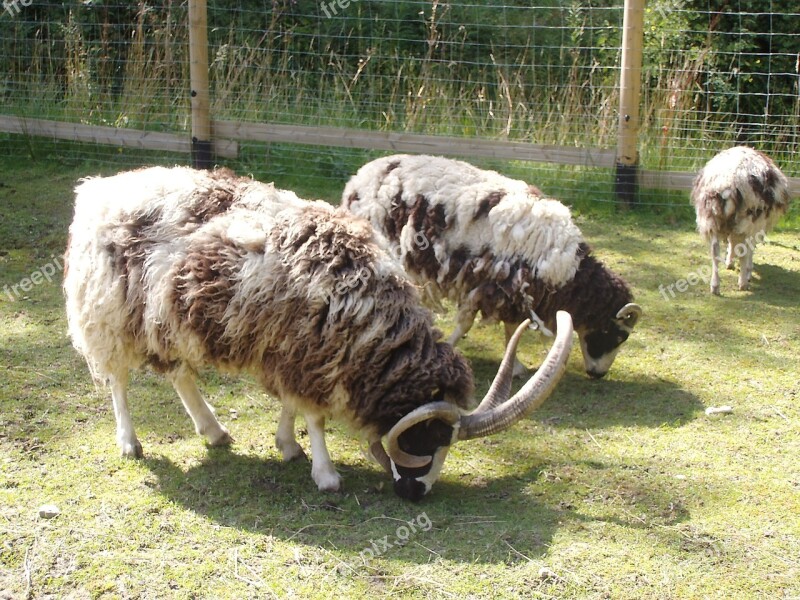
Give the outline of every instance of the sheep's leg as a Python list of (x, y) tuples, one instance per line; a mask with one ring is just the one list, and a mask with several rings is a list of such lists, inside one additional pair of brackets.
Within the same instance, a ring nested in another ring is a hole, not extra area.
[(468, 333), (473, 324), (478, 311), (470, 307), (465, 307), (459, 306), (456, 318), (456, 325), (455, 329), (447, 341), (452, 345), (455, 346), (458, 341)]
[(214, 414), (212, 409), (206, 402), (197, 386), (193, 375), (189, 369), (182, 367), (170, 374), (170, 379), (186, 410), (194, 423), (196, 432), (206, 437), (208, 444), (212, 446), (222, 446), (229, 445), (233, 440), (226, 428), (219, 423)]
[(295, 435), (295, 424), (296, 412), (294, 408), (283, 405), (280, 416), (276, 436), (276, 445), (282, 454), (283, 460), (288, 461), (300, 458), (305, 458), (305, 454), (302, 448), (296, 440)]
[(711, 236), (710, 248), (712, 263), (712, 272), (710, 288), (712, 294), (716, 295), (720, 295), (719, 259), (719, 239), (715, 236)]
[(748, 289), (752, 273), (754, 249), (743, 243), (743, 245), (746, 249), (746, 251), (740, 259), (740, 269), (738, 285), (740, 290), (744, 291)]
[[(513, 377), (523, 377), (528, 373), (528, 369), (521, 363), (517, 357), (515, 357), (513, 372)], [(504, 325), (505, 330), (506, 346), (507, 347), (510, 340), (519, 324), (516, 324), (505, 322)]]
[(115, 413), (117, 442), (123, 458), (141, 458), (143, 454), (142, 446), (138, 440), (135, 432), (127, 403), (127, 389), (129, 372), (127, 369), (110, 377), (113, 409)]
[(733, 269), (735, 260), (738, 258), (739, 266), (739, 273), (738, 286), (740, 290), (746, 290), (749, 284), (752, 267), (752, 249), (747, 245), (745, 236), (731, 236), (729, 239), (728, 251), (726, 259), (726, 265), (728, 269)]
[(307, 426), (311, 448), (312, 458), (312, 477), (320, 491), (338, 491), (340, 487), (340, 477), (331, 461), (325, 442), (324, 433), (325, 418), (321, 415), (305, 414), (305, 418)]
[(729, 238), (727, 245), (727, 248), (725, 258), (725, 268), (728, 270), (734, 270), (735, 266), (734, 265), (732, 247), (732, 242)]
[[(744, 243), (744, 237), (731, 235), (728, 239), (728, 251), (725, 255), (725, 268), (733, 272), (735, 260), (742, 257), (740, 248), (747, 249), (747, 244)], [(740, 269), (742, 265), (742, 260), (738, 260)]]

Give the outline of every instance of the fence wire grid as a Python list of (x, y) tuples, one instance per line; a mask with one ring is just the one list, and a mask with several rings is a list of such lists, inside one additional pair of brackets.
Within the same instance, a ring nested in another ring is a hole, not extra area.
[[(522, 142), (577, 148), (615, 149), (617, 139), (623, 0), (507, 2), (469, 2), (370, 0), (209, 1), (208, 6), (209, 65), (212, 119), (257, 123), (301, 124)], [(800, 118), (800, 10), (796, 2), (771, 0), (713, 2), (707, 0), (657, 0), (646, 3), (639, 148), (642, 168), (669, 171), (694, 171), (721, 149), (741, 142), (769, 152), (788, 175), (800, 175), (798, 124)], [(140, 131), (170, 132), (190, 136), (187, 2), (40, 2), (5, 0), (0, 14), (1, 114)], [(313, 196), (333, 198), (359, 164), (380, 153), (342, 148), (247, 142), (240, 144), (238, 159), (219, 161)], [(613, 202), (610, 169), (499, 161), (472, 160), (529, 180), (558, 198)], [(190, 163), (186, 153), (149, 152), (52, 140), (43, 151), (30, 136), (0, 132), (5, 155), (45, 151), (119, 168), (147, 163)], [(641, 189), (643, 204), (672, 203), (664, 191)]]

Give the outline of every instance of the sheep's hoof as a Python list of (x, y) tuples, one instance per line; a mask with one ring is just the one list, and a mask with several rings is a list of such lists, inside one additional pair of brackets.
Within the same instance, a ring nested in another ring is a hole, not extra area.
[(341, 477), (335, 470), (331, 472), (315, 472), (312, 467), (312, 477), (318, 487), (319, 491), (326, 492), (338, 492), (341, 484)]
[(747, 291), (751, 282), (751, 274), (743, 274), (745, 275), (740, 274), (740, 277), (738, 282), (739, 290), (743, 291)]
[(277, 444), (282, 454), (282, 458), (283, 462), (287, 462), (304, 459), (308, 459), (302, 447), (296, 442), (290, 443)]
[(121, 457), (127, 459), (139, 459), (143, 458), (143, 450), (141, 444), (137, 439), (132, 442), (128, 442), (120, 443)]
[(207, 438), (207, 442), (209, 446), (214, 447), (219, 447), (228, 446), (232, 444), (234, 440), (233, 439), (229, 432), (224, 429), (222, 429), (220, 433), (214, 438)]

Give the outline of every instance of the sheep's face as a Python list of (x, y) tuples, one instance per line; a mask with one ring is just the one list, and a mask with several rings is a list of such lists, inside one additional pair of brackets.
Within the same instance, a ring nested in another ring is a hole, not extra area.
[(583, 356), (585, 370), (591, 377), (602, 378), (609, 370), (621, 346), (629, 338), (629, 333), (618, 326), (614, 324), (605, 329), (590, 331), (579, 335), (580, 344)]
[(641, 306), (631, 303), (621, 308), (613, 318), (607, 320), (601, 328), (579, 330), (578, 333), (586, 371), (591, 377), (601, 378), (608, 372), (621, 346), (628, 338), (642, 313)]
[(451, 444), (455, 442), (458, 429), (438, 419), (432, 419), (413, 426), (403, 433), (398, 439), (400, 448), (409, 453), (418, 456), (433, 456), (432, 462), (420, 468), (410, 468), (397, 465), (392, 460), (391, 464), (395, 493), (402, 498), (416, 502), (429, 492), (439, 476)]

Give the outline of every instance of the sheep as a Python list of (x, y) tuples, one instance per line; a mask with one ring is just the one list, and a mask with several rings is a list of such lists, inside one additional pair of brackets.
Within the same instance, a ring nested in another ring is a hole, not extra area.
[[(507, 340), (517, 325), (528, 316), (539, 317), (543, 332), (552, 327), (558, 310), (570, 311), (579, 336), (586, 372), (593, 377), (603, 377), (608, 371), (620, 347), (632, 331), (642, 312), (625, 282), (596, 259), (572, 220), (569, 209), (556, 200), (543, 198), (539, 190), (525, 182), (508, 178), (493, 171), (481, 170), (465, 162), (434, 156), (393, 155), (377, 159), (362, 166), (346, 185), (340, 203), (351, 212), (365, 218), (391, 241), (411, 278), (424, 287), (429, 304), (434, 305), (446, 297), (457, 304), (456, 327), (448, 341), (454, 344), (470, 330), (478, 311), (488, 320), (503, 321)], [(514, 369), (516, 376), (527, 371), (518, 360)]]
[(745, 146), (737, 146), (718, 153), (703, 167), (695, 179), (691, 195), (691, 201), (696, 211), (697, 229), (706, 242), (710, 244), (712, 267), (710, 290), (713, 295), (720, 295), (720, 280), (718, 267), (720, 241), (728, 243), (726, 266), (729, 270), (734, 268), (734, 257), (739, 257), (738, 290), (747, 290), (752, 275), (754, 250), (789, 207), (790, 199), (788, 180), (777, 166), (766, 154)]
[(466, 412), (473, 391), (473, 376), (467, 361), (440, 337), (430, 312), (420, 304), (419, 293), (388, 249), (388, 243), (363, 220), (323, 202), (305, 202), (292, 193), (234, 175), (230, 170), (205, 171), (155, 167), (84, 180), (77, 186), (74, 213), (66, 255), (64, 287), (69, 335), (97, 383), (110, 387), (122, 457), (139, 458), (143, 453), (128, 410), (127, 387), (129, 371), (146, 365), (168, 377), (196, 428), (212, 447), (229, 445), (233, 440), (204, 399), (195, 382), (197, 372), (208, 366), (224, 372), (249, 374), (282, 403), (275, 441), (285, 461), (304, 456), (293, 429), (297, 412), (305, 417), (312, 455), (311, 476), (321, 491), (338, 491), (341, 479), (332, 463), (323, 437), (326, 418), (341, 419), (369, 443), (372, 456), (392, 477), (397, 495), (418, 501), (434, 484), (450, 446), (456, 441), (498, 433), (541, 404), (561, 377), (570, 351), (572, 324), (567, 312), (559, 315), (558, 336), (543, 369), (512, 397), (510, 393), (512, 358), (523, 327), (519, 328), (491, 389), (473, 412)]

